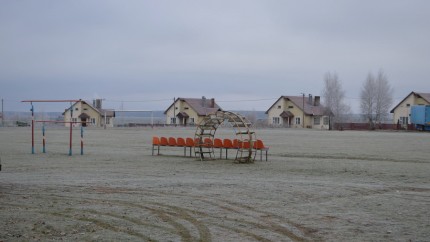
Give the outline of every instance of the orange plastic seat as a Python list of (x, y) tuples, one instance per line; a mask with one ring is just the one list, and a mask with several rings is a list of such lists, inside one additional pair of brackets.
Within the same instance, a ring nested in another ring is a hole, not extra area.
[(187, 138), (186, 139), (186, 146), (189, 147), (194, 147), (195, 146), (194, 141), (194, 139), (189, 137)]
[(265, 146), (262, 140), (258, 139), (254, 142), (254, 149), (259, 150), (260, 150), (260, 160), (262, 160), (262, 154), (264, 150), (266, 154), (266, 162), (268, 159), (268, 153), (269, 147)]
[(177, 139), (173, 137), (169, 137), (168, 140), (168, 146), (177, 146), (176, 140)]
[(233, 149), (233, 144), (231, 139), (224, 139), (223, 142), (223, 147), (227, 149)]
[(186, 144), (186, 142), (184, 138), (180, 137), (178, 137), (176, 141), (177, 146), (180, 147), (184, 147), (184, 156), (186, 156), (186, 147), (187, 149)]
[(218, 148), (220, 151), (220, 159), (222, 156), (222, 150), (224, 147), (223, 148), (223, 143), (221, 139), (217, 138), (215, 138), (213, 143), (213, 147), (216, 148)]
[(153, 136), (152, 141), (152, 155), (154, 155), (154, 150), (158, 149), (156, 150), (158, 150), (157, 154), (159, 155), (160, 147), (160, 141), (159, 137), (155, 136)]
[(223, 148), (225, 149), (226, 153), (226, 160), (228, 155), (228, 150), (230, 149), (234, 149), (233, 143), (231, 139), (224, 139), (223, 142)]
[(181, 147), (185, 147), (186, 146), (186, 142), (184, 138), (180, 137), (178, 137), (176, 141), (176, 145)]
[(223, 143), (221, 139), (219, 138), (215, 138), (213, 143), (213, 147), (216, 148), (223, 148)]
[(203, 142), (202, 146), (207, 147), (213, 147), (213, 141), (209, 138), (205, 138)]
[(234, 139), (233, 142), (233, 148), (235, 149), (239, 149), (240, 147), (239, 140), (238, 139)]
[(239, 142), (239, 147), (242, 149), (249, 149), (250, 147), (250, 142), (248, 141), (243, 141)]
[(160, 140), (160, 146), (168, 146), (168, 139), (165, 137), (161, 137)]
[(191, 157), (192, 149), (195, 145), (195, 142), (193, 138), (188, 137), (187, 139), (186, 137), (186, 147), (189, 147), (190, 153), (190, 155)]

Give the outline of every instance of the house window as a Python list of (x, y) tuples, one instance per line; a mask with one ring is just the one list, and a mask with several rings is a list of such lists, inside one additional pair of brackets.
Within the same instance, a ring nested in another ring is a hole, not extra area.
[(80, 109), (76, 108), (75, 107), (75, 111), (78, 111)]
[(110, 124), (110, 118), (106, 118), (106, 124)]
[(293, 109), (295, 107), (293, 106), (288, 106), (289, 109)]
[(318, 117), (314, 117), (314, 125), (320, 125), (320, 119), (322, 118)]
[(87, 108), (83, 108), (84, 112), (85, 111), (89, 110)]
[(95, 121), (95, 118), (91, 118), (91, 123), (93, 124), (97, 123)]
[(407, 107), (410, 107), (410, 104), (406, 104)]
[(281, 105), (278, 105), (277, 108), (280, 109), (281, 109)]
[(176, 124), (176, 118), (174, 117), (172, 117), (170, 123), (172, 124)]
[(190, 108), (188, 107), (184, 107), (184, 110), (188, 110)]
[(408, 117), (400, 117), (400, 118), (399, 121), (400, 119), (400, 124), (408, 124)]
[(323, 124), (325, 125), (329, 125), (329, 117), (324, 117), (323, 120)]
[(194, 118), (190, 118), (190, 123), (192, 124), (196, 123), (195, 122)]
[(280, 118), (278, 117), (273, 117), (272, 120), (272, 124), (280, 124)]
[(178, 110), (178, 107), (175, 107), (176, 110)]
[(300, 117), (296, 117), (295, 120), (295, 124), (300, 125), (301, 121)]

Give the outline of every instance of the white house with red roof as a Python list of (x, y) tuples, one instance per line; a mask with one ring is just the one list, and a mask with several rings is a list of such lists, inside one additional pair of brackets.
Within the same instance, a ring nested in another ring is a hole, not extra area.
[(70, 127), (70, 123), (66, 122), (77, 122), (72, 125), (75, 126), (81, 126), (87, 127), (85, 126), (104, 127), (113, 127), (114, 125), (115, 112), (111, 109), (102, 109), (102, 99), (93, 100), (93, 105), (92, 105), (85, 101), (81, 100), (75, 103), (63, 113), (64, 117), (65, 125), (66, 127)]
[(170, 105), (164, 113), (166, 116), (166, 124), (190, 125), (198, 124), (207, 114), (214, 113), (217, 111), (222, 110), (216, 103), (214, 98), (208, 99), (204, 97), (200, 98), (176, 98), (174, 102)]
[(268, 116), (268, 123), (270, 126), (281, 127), (301, 128), (324, 129), (329, 129), (330, 122), (330, 118), (324, 107), (320, 103), (320, 97), (318, 96), (313, 97), (310, 95), (308, 96), (282, 96), (265, 112)]

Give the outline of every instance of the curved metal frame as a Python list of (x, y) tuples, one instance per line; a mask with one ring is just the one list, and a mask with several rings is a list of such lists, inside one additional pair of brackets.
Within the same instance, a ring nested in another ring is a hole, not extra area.
[(210, 159), (215, 159), (214, 150), (212, 145), (215, 137), (215, 133), (221, 124), (228, 123), (235, 129), (236, 139), (238, 139), (238, 146), (235, 161), (241, 163), (247, 163), (254, 162), (256, 151), (253, 144), (256, 140), (255, 132), (250, 130), (252, 123), (244, 117), (236, 113), (228, 111), (219, 111), (207, 115), (198, 125), (195, 134), (195, 146), (194, 148), (195, 156), (200, 158), (201, 160)]

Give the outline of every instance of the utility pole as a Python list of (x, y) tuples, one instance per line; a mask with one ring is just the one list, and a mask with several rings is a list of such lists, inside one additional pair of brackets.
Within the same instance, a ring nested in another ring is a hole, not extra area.
[(305, 128), (304, 124), (305, 114), (305, 93), (301, 93), (303, 96), (303, 114), (302, 119), (303, 117), (302, 124), (303, 128)]

